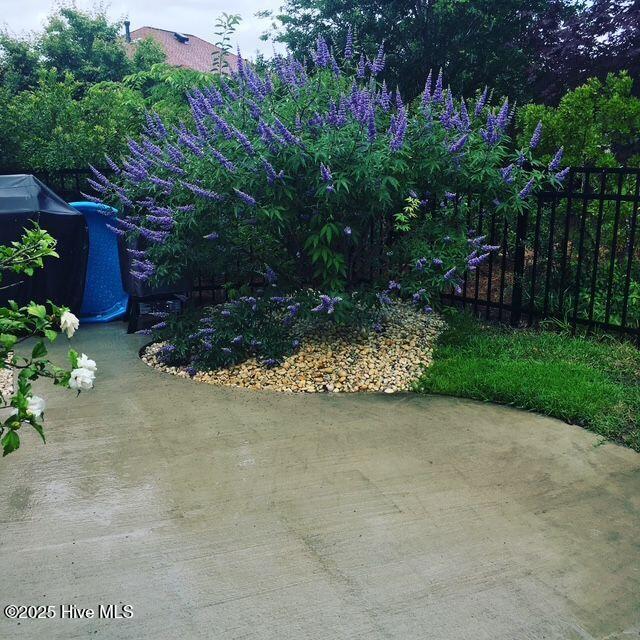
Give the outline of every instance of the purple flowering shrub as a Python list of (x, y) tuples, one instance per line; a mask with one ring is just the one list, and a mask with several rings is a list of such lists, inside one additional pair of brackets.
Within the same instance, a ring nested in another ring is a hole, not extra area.
[(266, 366), (272, 366), (299, 346), (295, 330), (300, 314), (300, 304), (288, 296), (266, 296), (262, 297), (242, 296), (232, 302), (205, 309), (198, 313), (193, 313), (178, 317), (168, 317), (157, 334), (168, 341), (158, 355), (167, 364), (187, 365), (192, 375), (201, 370), (210, 370), (239, 363), (251, 357), (256, 357)]
[[(385, 305), (394, 294), (418, 299), (427, 311), (441, 290), (457, 286), (463, 271), (479, 267), (493, 249), (480, 240), (471, 245), (464, 213), (480, 201), (493, 213), (512, 216), (531, 205), (533, 194), (544, 180), (558, 185), (564, 174), (558, 173), (559, 159), (546, 168), (532, 159), (531, 151), (539, 143), (541, 131), (537, 130), (527, 149), (515, 149), (506, 131), (514, 112), (508, 101), (491, 106), (487, 89), (469, 101), (451, 94), (441, 74), (428, 76), (423, 97), (408, 105), (397, 91), (390, 91), (383, 78), (384, 48), (372, 60), (356, 51), (351, 35), (342, 54), (319, 37), (308, 66), (292, 58), (276, 58), (270, 71), (260, 75), (241, 58), (234, 78), (220, 78), (208, 89), (194, 89), (189, 95), (190, 121), (169, 129), (156, 114), (149, 114), (145, 137), (128, 143), (128, 155), (119, 163), (108, 161), (116, 177), (111, 179), (97, 172), (93, 185), (100, 199), (124, 212), (109, 223), (114, 233), (133, 239), (139, 246), (130, 249), (134, 278), (165, 281), (195, 274), (222, 275), (238, 290), (261, 278), (270, 285), (277, 278), (279, 290), (291, 294), (311, 285), (327, 293), (313, 301), (305, 312), (339, 318), (346, 291), (358, 289), (371, 271), (383, 272), (374, 305)], [(387, 281), (400, 281), (399, 288), (388, 288)], [(226, 351), (207, 362), (232, 356)], [(234, 352), (238, 344), (218, 348)]]

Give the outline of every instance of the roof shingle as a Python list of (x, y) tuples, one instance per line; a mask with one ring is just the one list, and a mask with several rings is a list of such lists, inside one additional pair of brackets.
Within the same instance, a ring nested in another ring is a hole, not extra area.
[[(136, 41), (142, 40), (151, 37), (162, 47), (167, 57), (167, 64), (178, 67), (187, 68), (203, 72), (210, 72), (214, 70), (214, 57), (220, 50), (217, 46), (197, 36), (190, 34), (183, 34), (188, 37), (188, 42), (182, 42), (175, 37), (175, 32), (152, 27), (145, 26), (131, 31), (131, 42), (124, 43), (128, 53), (131, 57), (135, 51)], [(237, 56), (233, 54), (227, 54), (228, 68), (222, 72), (227, 73), (237, 70)]]

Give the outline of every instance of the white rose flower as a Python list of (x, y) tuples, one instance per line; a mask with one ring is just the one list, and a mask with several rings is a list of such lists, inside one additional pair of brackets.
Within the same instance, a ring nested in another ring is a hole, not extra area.
[(71, 338), (79, 327), (79, 320), (74, 314), (69, 311), (66, 311), (62, 314), (60, 322), (61, 330), (67, 334), (67, 338)]
[(36, 418), (40, 417), (43, 413), (45, 409), (46, 405), (46, 401), (42, 398), (35, 395), (28, 398), (27, 403), (27, 412), (31, 414)]
[(82, 368), (87, 369), (95, 373), (97, 369), (96, 361), (89, 358), (86, 354), (82, 353), (78, 360), (77, 359), (78, 368)]
[(69, 382), (70, 389), (87, 390), (92, 388), (95, 377), (95, 373), (89, 369), (81, 367), (72, 370)]

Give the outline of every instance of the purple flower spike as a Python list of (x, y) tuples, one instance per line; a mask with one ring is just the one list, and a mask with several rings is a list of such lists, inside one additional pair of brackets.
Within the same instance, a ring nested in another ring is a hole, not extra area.
[(560, 166), (564, 153), (563, 147), (560, 147), (555, 155), (551, 161), (548, 167), (549, 172), (553, 172), (557, 171)]
[(352, 27), (353, 26), (349, 25), (347, 35), (345, 48), (344, 53), (344, 60), (352, 60), (354, 52), (353, 47), (353, 32)]
[(416, 261), (415, 269), (420, 272), (423, 272), (427, 266), (428, 262), (427, 258), (424, 257), (420, 258)]
[(442, 69), (440, 69), (436, 82), (435, 89), (433, 94), (432, 99), (434, 103), (438, 104), (442, 103), (444, 99), (443, 88), (443, 76)]
[(289, 144), (293, 145), (298, 144), (299, 140), (294, 136), (280, 120), (276, 117), (274, 119), (274, 123), (276, 127), (288, 145)]
[(395, 291), (399, 291), (401, 290), (401, 286), (398, 282), (391, 280), (388, 284), (388, 291), (390, 292)]
[(447, 281), (452, 281), (455, 276), (456, 271), (456, 267), (453, 267), (444, 274), (444, 279)]
[(422, 288), (413, 294), (412, 299), (415, 304), (420, 304), (426, 291), (424, 288)]
[(320, 169), (321, 177), (324, 182), (328, 184), (331, 184), (333, 179), (332, 176), (331, 172), (329, 167), (323, 164), (321, 164)]
[(514, 166), (515, 165), (511, 164), (506, 167), (500, 170), (502, 178), (506, 184), (512, 184), (514, 180), (513, 173)]
[(269, 184), (273, 185), (276, 181), (278, 179), (279, 175), (269, 161), (263, 158), (262, 162)]
[(214, 241), (215, 240), (219, 239), (219, 233), (214, 231), (202, 237), (206, 240)]
[(501, 129), (505, 129), (508, 124), (509, 118), (509, 103), (507, 98), (505, 100), (497, 118), (497, 126)]
[(531, 178), (517, 196), (522, 200), (528, 198), (532, 191), (535, 184), (535, 179)]
[(361, 54), (358, 65), (356, 77), (359, 79), (364, 79), (366, 74), (366, 59), (364, 55), (365, 54)]
[(471, 122), (467, 108), (466, 101), (462, 98), (460, 113), (460, 117), (463, 131), (469, 131), (471, 127)]
[(474, 268), (478, 267), (489, 258), (490, 254), (488, 252), (483, 254), (469, 259), (467, 263), (469, 267)]
[(265, 278), (268, 283), (272, 285), (276, 284), (278, 279), (278, 275), (277, 274), (271, 267), (267, 266), (265, 273)]
[(104, 204), (103, 200), (94, 196), (92, 196), (83, 192), (80, 192), (84, 199), (97, 204), (104, 205), (104, 208), (102, 212), (106, 214), (107, 215), (112, 215), (108, 206)]
[(570, 167), (568, 167), (556, 174), (555, 175), (555, 179), (559, 181), (559, 182), (563, 182), (566, 178), (570, 171)]
[(408, 124), (405, 108), (400, 108), (397, 115), (392, 116), (389, 132), (392, 137), (390, 147), (393, 152), (397, 152), (401, 150), (404, 144), (404, 140)]
[(469, 134), (465, 134), (456, 141), (448, 148), (451, 153), (459, 153), (463, 149), (467, 142), (469, 138)]
[(330, 59), (330, 64), (332, 71), (336, 77), (339, 77), (341, 74), (340, 68), (334, 56), (332, 55)]
[(385, 63), (384, 40), (380, 46), (376, 57), (370, 66), (373, 75), (376, 76), (384, 70)]
[(222, 166), (226, 169), (232, 173), (236, 171), (236, 167), (234, 163), (227, 158), (222, 153), (215, 149), (211, 147), (210, 152)]
[(477, 100), (474, 113), (476, 117), (480, 116), (486, 105), (488, 98), (488, 87), (485, 87), (483, 92)]
[(126, 235), (124, 231), (113, 226), (109, 224), (105, 224), (106, 228), (110, 231), (116, 235), (120, 237), (124, 237)]
[(249, 206), (254, 207), (257, 203), (253, 197), (248, 194), (244, 192), (234, 188), (234, 192), (239, 199)]
[(196, 195), (205, 199), (220, 202), (224, 200), (224, 197), (217, 193), (206, 189), (197, 185), (183, 181), (181, 181), (182, 186), (183, 186)]
[(535, 129), (533, 134), (529, 145), (532, 150), (537, 148), (540, 143), (542, 136), (543, 127), (541, 121), (539, 121)]
[(391, 95), (387, 88), (386, 81), (383, 80), (383, 83), (379, 99), (379, 102), (385, 112), (388, 112), (391, 106)]
[(318, 36), (316, 45), (315, 62), (318, 67), (326, 68), (328, 66), (330, 59), (330, 53), (327, 44), (325, 40), (322, 36)]
[(312, 312), (317, 313), (325, 313), (329, 315), (334, 313), (336, 305), (343, 301), (341, 297), (331, 297), (324, 294), (320, 296), (320, 304), (317, 306), (311, 309)]
[(431, 102), (432, 96), (431, 97), (432, 81), (432, 72), (430, 69), (427, 79), (425, 83), (425, 87), (422, 100), (422, 104), (423, 108), (427, 108)]

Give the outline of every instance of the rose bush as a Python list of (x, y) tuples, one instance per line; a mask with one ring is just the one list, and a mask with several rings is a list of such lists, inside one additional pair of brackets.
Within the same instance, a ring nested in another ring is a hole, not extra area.
[[(32, 383), (39, 378), (50, 378), (54, 384), (79, 390), (92, 388), (97, 368), (96, 363), (84, 354), (80, 356), (73, 350), (69, 350), (70, 369), (59, 367), (48, 359), (45, 341), (54, 342), (62, 330), (69, 339), (73, 336), (79, 325), (78, 318), (67, 309), (50, 303), (43, 305), (32, 302), (24, 307), (20, 307), (11, 300), (7, 307), (0, 307), (0, 371), (16, 381), (9, 391), (0, 388), (0, 441), (5, 456), (20, 447), (20, 428), (29, 423), (39, 434), (44, 442), (43, 418), (46, 405), (45, 399), (33, 394)], [(44, 258), (57, 257), (55, 250), (55, 239), (35, 225), (34, 228), (26, 231), (20, 242), (14, 242), (7, 246), (0, 246), (0, 284), (3, 273), (10, 272), (31, 276), (37, 268), (42, 268)], [(18, 355), (19, 345), (29, 339), (36, 340), (28, 356)]]
[[(110, 221), (113, 232), (136, 241), (130, 250), (133, 276), (141, 280), (169, 281), (196, 274), (224, 277), (228, 287), (247, 297), (260, 282), (269, 298), (257, 304), (276, 304), (275, 315), (281, 312), (279, 297), (303, 305), (305, 312), (333, 317), (355, 290), (374, 307), (388, 303), (394, 295), (411, 298), (428, 312), (437, 302), (437, 294), (447, 287), (459, 288), (464, 271), (476, 269), (496, 249), (466, 227), (467, 215), (478, 206), (498, 215), (515, 215), (531, 205), (531, 196), (544, 180), (558, 185), (567, 173), (559, 171), (562, 149), (546, 167), (530, 155), (541, 139), (541, 128), (537, 126), (529, 145), (517, 150), (506, 132), (514, 111), (507, 99), (493, 107), (486, 88), (471, 100), (453, 96), (440, 73), (428, 75), (423, 96), (412, 104), (405, 103), (398, 91), (390, 91), (382, 77), (385, 59), (383, 46), (373, 61), (356, 54), (351, 34), (340, 56), (320, 37), (309, 64), (290, 58), (276, 58), (272, 69), (260, 75), (241, 58), (236, 75), (204, 90), (197, 89), (190, 93), (191, 121), (169, 129), (157, 115), (149, 114), (145, 137), (129, 141), (129, 154), (119, 163), (108, 161), (116, 176), (112, 180), (95, 170), (95, 200), (113, 205), (124, 213)], [(234, 338), (224, 327), (236, 313), (234, 331), (248, 332), (257, 319), (239, 304), (209, 327), (226, 338), (218, 343), (199, 333), (188, 355), (184, 349), (168, 350), (168, 358), (190, 359), (202, 346), (211, 345), (221, 363)], [(297, 292), (309, 286), (325, 291), (325, 298), (297, 300)], [(173, 324), (169, 333), (162, 317), (155, 328), (163, 337), (186, 334)], [(275, 358), (268, 348), (256, 354), (267, 362)]]

